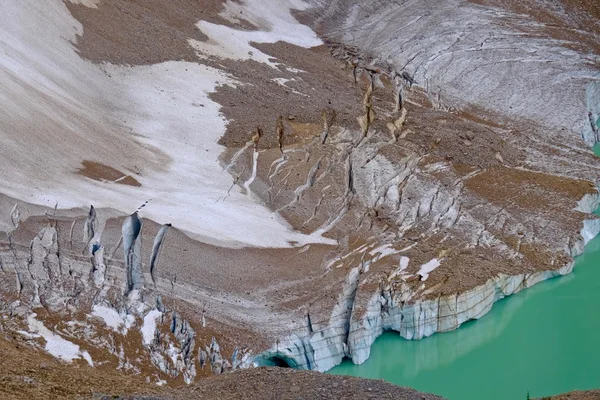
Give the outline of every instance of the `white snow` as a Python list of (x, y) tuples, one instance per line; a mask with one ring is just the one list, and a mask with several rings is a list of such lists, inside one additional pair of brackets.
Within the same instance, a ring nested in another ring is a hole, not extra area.
[(125, 335), (127, 334), (128, 329), (132, 327), (135, 323), (135, 317), (131, 315), (117, 312), (115, 309), (109, 307), (98, 305), (94, 305), (92, 309), (91, 315), (98, 318), (102, 319), (107, 326), (115, 331)]
[(94, 365), (93, 361), (90, 355), (87, 351), (82, 351), (81, 354), (82, 358), (86, 360), (87, 361), (89, 365), (93, 367)]
[[(71, 45), (82, 32), (82, 26), (70, 15), (62, 0), (8, 0), (0, 12), (0, 98), (6, 99), (0, 112), (0, 159), (4, 160), (0, 183), (6, 195), (37, 204), (62, 208), (95, 206), (112, 208), (128, 214), (150, 199), (140, 215), (160, 223), (171, 223), (195, 239), (230, 247), (288, 247), (316, 243), (336, 244), (334, 240), (323, 238), (320, 231), (308, 236), (293, 230), (286, 221), (235, 187), (223, 201), (234, 179), (219, 164), (218, 159), (224, 148), (217, 143), (225, 131), (226, 121), (220, 113), (220, 106), (208, 97), (218, 84), (235, 84), (222, 72), (196, 63), (168, 62), (154, 65), (130, 67), (109, 65), (98, 66), (80, 58)], [(246, 17), (270, 15), (259, 27), (265, 31), (243, 32), (207, 23), (198, 24), (213, 39), (208, 45), (226, 52), (235, 50), (236, 42), (229, 42), (230, 36), (241, 43), (241, 48), (246, 49), (249, 41), (268, 42), (287, 40), (299, 45), (312, 46), (321, 43), (313, 31), (295, 21), (289, 11), (290, 7), (302, 8), (304, 4), (298, 1), (282, 1), (251, 0), (241, 5)], [(75, 173), (83, 160), (92, 160), (111, 166), (135, 177), (143, 186), (135, 187), (91, 180)], [(254, 51), (254, 58), (268, 63), (259, 51)], [(271, 232), (258, 236), (257, 232)]]
[(155, 332), (157, 326), (156, 319), (160, 317), (162, 314), (159, 310), (153, 308), (144, 318), (143, 324), (141, 330), (142, 335), (144, 344), (147, 345), (151, 343), (154, 337)]
[(20, 330), (19, 330), (16, 332), (24, 336), (28, 339), (33, 339), (41, 337), (40, 335), (36, 334), (32, 334), (32, 333)]
[(353, 255), (358, 253), (363, 252), (371, 245), (367, 244), (364, 244), (359, 247), (351, 251), (340, 257), (332, 259), (326, 266), (325, 269), (328, 270), (335, 264), (342, 261), (347, 258)]
[(369, 254), (372, 255), (379, 254), (373, 259), (373, 263), (387, 256), (399, 253), (399, 251), (393, 248), (391, 244), (387, 244), (380, 246), (370, 251)]
[(395, 271), (388, 277), (388, 281), (400, 275), (401, 279), (405, 280), (406, 278), (407, 280), (408, 275), (404, 272), (408, 266), (410, 260), (409, 258), (405, 256), (401, 256), (399, 261), (399, 265), (396, 271)]
[(417, 273), (417, 274), (421, 276), (421, 280), (423, 281), (427, 280), (427, 279), (430, 273), (438, 267), (439, 267), (441, 263), (440, 262), (436, 257), (428, 262), (422, 265)]
[(275, 82), (281, 86), (286, 87), (286, 83), (292, 80), (285, 78), (272, 78), (271, 80)]
[(90, 315), (100, 318), (104, 321), (106, 325), (116, 331), (119, 331), (119, 329), (124, 323), (123, 319), (116, 310), (104, 306), (94, 305), (92, 309), (92, 314)]
[(240, 3), (228, 1), (222, 14), (226, 18), (234, 21), (241, 15), (260, 30), (254, 31), (239, 30), (201, 20), (196, 26), (211, 39), (205, 42), (190, 39), (190, 43), (202, 55), (206, 56), (210, 55), (225, 58), (241, 60), (254, 60), (275, 66), (268, 55), (251, 46), (249, 42), (266, 43), (274, 43), (278, 41), (283, 41), (303, 47), (314, 47), (322, 44), (316, 33), (306, 26), (299, 23), (290, 13), (291, 8), (302, 10), (308, 7), (303, 1), (295, 0), (246, 0)]
[(46, 328), (43, 323), (35, 318), (36, 314), (30, 314), (27, 320), (29, 329), (34, 335), (38, 335), (44, 338), (46, 342), (45, 346), (45, 350), (55, 357), (71, 363), (75, 359), (84, 358), (90, 366), (94, 366), (92, 359), (87, 351), (81, 351), (79, 346), (65, 339)]
[(293, 93), (308, 97), (309, 96), (292, 88), (286, 85), (286, 83), (294, 80), (295, 79), (279, 78), (272, 78), (271, 80), (275, 82), (279, 85), (284, 87), (288, 89)]
[(401, 256), (400, 258), (398, 271), (401, 272), (405, 270), (408, 266), (410, 258), (409, 260), (409, 258), (405, 256)]
[(254, 182), (255, 179), (257, 174), (257, 170), (258, 162), (259, 152), (255, 149), (253, 153), (252, 162), (252, 172), (250, 177), (243, 185), (247, 191), (248, 195), (249, 194), (251, 193), (250, 189), (250, 185)]

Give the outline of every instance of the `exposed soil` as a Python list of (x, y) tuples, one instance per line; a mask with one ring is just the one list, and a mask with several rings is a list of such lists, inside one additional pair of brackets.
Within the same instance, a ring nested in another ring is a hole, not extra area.
[(385, 382), (348, 377), (335, 376), (318, 373), (278, 368), (262, 368), (245, 370), (201, 380), (197, 385), (180, 387), (180, 389), (169, 389), (146, 383), (140, 375), (124, 374), (116, 370), (91, 368), (81, 361), (71, 365), (60, 361), (47, 354), (33, 349), (21, 341), (18, 335), (9, 339), (0, 333), (0, 396), (4, 399), (90, 399), (196, 399), (200, 398), (233, 399), (376, 399), (434, 400), (442, 397), (418, 392), (412, 389), (402, 388)]
[(546, 197), (550, 193), (556, 194), (560, 199), (569, 199), (576, 202), (586, 194), (591, 194), (596, 192), (594, 185), (590, 182), (521, 170), (502, 167), (489, 168), (484, 172), (475, 176), (467, 181), (467, 187), (479, 195), (493, 202), (498, 202), (503, 207), (516, 206), (530, 210), (541, 209), (558, 213), (559, 211), (553, 208), (557, 206), (556, 199)]
[(362, 379), (344, 376), (335, 376), (305, 371), (297, 371), (285, 368), (258, 368), (235, 372), (227, 375), (215, 377), (204, 381), (189, 391), (185, 389), (178, 392), (177, 396), (182, 395), (181, 399), (208, 398), (265, 400), (288, 399), (385, 399), (426, 400), (443, 399), (438, 396), (418, 392), (412, 389), (403, 388), (380, 381)]
[(243, 29), (251, 29), (252, 25), (242, 19), (241, 25), (236, 25), (217, 15), (223, 8), (224, 0), (171, 0), (168, 7), (160, 0), (120, 0), (102, 1), (98, 8), (94, 8), (64, 0), (72, 15), (84, 25), (84, 34), (78, 37), (76, 45), (81, 56), (94, 62), (109, 62), (115, 64), (142, 65), (158, 63), (173, 60), (197, 61), (196, 51), (188, 44), (188, 39), (205, 40), (208, 38), (196, 27), (197, 21), (202, 20)]
[(541, 400), (596, 400), (600, 399), (600, 390), (591, 390), (587, 391), (575, 391), (554, 396), (542, 398)]
[(83, 168), (78, 171), (78, 173), (91, 179), (99, 181), (108, 181), (119, 184), (139, 187), (141, 185), (135, 178), (109, 166), (96, 162), (86, 160), (82, 162)]
[(128, 393), (133, 394), (156, 394), (161, 392), (158, 387), (150, 385), (140, 376), (125, 374), (115, 369), (108, 369), (100, 371), (96, 368), (89, 367), (87, 363), (78, 361), (72, 365), (62, 362), (42, 351), (37, 351), (22, 341), (22, 337), (16, 333), (13, 337), (0, 329), (0, 357), (2, 361), (0, 365), (0, 396), (4, 399), (72, 399), (90, 398), (95, 391), (110, 394)]
[[(253, 44), (257, 48), (281, 64), (278, 70), (254, 61), (243, 61), (219, 60), (217, 64), (225, 66), (243, 84), (237, 87), (222, 86), (210, 97), (223, 106), (221, 111), (229, 121), (226, 132), (219, 143), (229, 147), (240, 147), (252, 138), (257, 126), (263, 130), (263, 136), (260, 140), (259, 148), (273, 148), (277, 146), (276, 127), (279, 116), (283, 117), (284, 128), (283, 139), (284, 145), (290, 145), (298, 141), (297, 136), (302, 135), (295, 124), (304, 123), (313, 123), (319, 125), (322, 132), (324, 111), (335, 110), (335, 124), (359, 128), (355, 118), (360, 114), (363, 91), (360, 85), (353, 84), (351, 70), (344, 70), (344, 64), (331, 57), (329, 49), (325, 46), (308, 49), (282, 42), (272, 44)], [(288, 71), (285, 66), (291, 66), (302, 71), (297, 73)], [(285, 83), (277, 83), (276, 79), (283, 79)], [(388, 101), (392, 102), (391, 92)]]

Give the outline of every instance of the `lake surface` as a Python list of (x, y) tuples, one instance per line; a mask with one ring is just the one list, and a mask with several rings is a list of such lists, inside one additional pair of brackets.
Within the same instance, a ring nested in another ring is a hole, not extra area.
[(479, 320), (468, 322), (454, 332), (437, 334), (419, 341), (407, 341), (394, 332), (388, 332), (378, 338), (372, 347), (371, 356), (364, 364), (358, 366), (346, 361), (329, 373), (382, 379), (395, 384), (441, 395), (452, 400), (473, 399), (526, 399), (528, 391), (532, 398), (556, 394), (577, 389), (600, 388), (600, 235), (587, 244), (584, 254), (578, 257), (572, 274), (547, 281), (497, 302), (489, 313)]

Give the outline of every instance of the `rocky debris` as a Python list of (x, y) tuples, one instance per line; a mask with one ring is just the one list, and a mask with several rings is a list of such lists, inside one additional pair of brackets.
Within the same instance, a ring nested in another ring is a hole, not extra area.
[[(181, 2), (160, 5), (151, 1), (142, 11), (135, 2), (117, 2), (90, 9), (68, 5), (84, 28), (74, 46), (90, 61), (128, 64), (185, 59), (195, 63), (164, 62), (159, 67), (189, 72), (191, 79), (168, 79), (185, 85), (162, 85), (160, 95), (148, 90), (148, 96), (168, 96), (178, 107), (168, 116), (169, 130), (188, 153), (167, 158), (147, 130), (159, 120), (145, 121), (152, 109), (134, 109), (145, 117), (132, 129), (98, 131), (112, 146), (93, 156), (110, 159), (141, 176), (168, 167), (184, 190), (203, 186), (207, 176), (190, 173), (213, 164), (195, 164), (210, 157), (190, 143), (216, 143), (209, 136), (197, 141), (198, 125), (194, 118), (182, 118), (184, 107), (204, 108), (209, 99), (228, 122), (223, 137), (222, 171), (233, 177), (214, 204), (225, 203), (224, 217), (246, 197), (258, 200), (295, 230), (320, 241), (303, 244), (288, 240), (282, 249), (269, 248), (264, 242), (275, 234), (266, 228), (253, 232), (252, 247), (229, 248), (215, 238), (157, 225), (139, 216), (149, 208), (101, 226), (102, 210), (64, 212), (57, 209), (23, 218), (12, 208), (8, 232), (0, 237), (1, 291), (6, 300), (5, 315), (16, 316), (14, 329), (35, 310), (48, 328), (88, 349), (95, 362), (112, 359), (110, 366), (160, 382), (180, 377), (187, 383), (202, 373), (221, 373), (256, 363), (326, 371), (346, 357), (358, 363), (367, 359), (371, 343), (383, 330), (392, 329), (409, 340), (457, 328), (465, 321), (482, 316), (499, 299), (551, 277), (571, 272), (573, 258), (600, 229), (599, 220), (589, 214), (598, 203), (596, 183), (600, 165), (588, 146), (597, 140), (597, 88), (589, 77), (596, 72), (587, 53), (564, 48), (565, 42), (518, 34), (527, 23), (521, 16), (460, 2), (405, 4), (340, 0), (296, 14), (332, 39), (327, 46), (304, 48), (283, 42), (255, 44), (239, 61), (192, 51), (189, 39), (205, 40), (189, 18), (197, 13)], [(131, 70), (104, 65), (95, 84), (121, 82), (111, 77)], [(135, 97), (143, 80), (132, 82), (124, 102), (149, 103), (147, 97)], [(185, 209), (161, 186), (163, 210)], [(210, 74), (217, 77), (191, 94), (185, 86)], [(142, 46), (115, 51), (114, 45), (133, 35)], [(392, 30), (378, 18), (382, 15), (411, 29)], [(219, 1), (202, 18), (215, 22), (222, 5)], [(161, 37), (186, 39), (161, 51)], [(219, 225), (233, 232), (243, 227), (216, 219)], [(186, 192), (184, 197), (207, 208), (209, 203)], [(164, 72), (153, 67), (135, 69), (138, 74), (154, 71), (153, 78)], [(114, 147), (130, 150), (121, 158), (111, 158)], [(74, 227), (83, 225), (84, 239), (73, 238)], [(259, 217), (236, 208), (237, 212), (250, 222)], [(118, 187), (136, 194), (143, 186)], [(143, 253), (144, 234), (153, 251)], [(89, 101), (83, 109), (104, 109)], [(245, 28), (259, 29), (237, 19)], [(84, 90), (76, 98), (89, 99)], [(538, 85), (546, 77), (552, 84)], [(254, 51), (269, 62), (253, 57)]]
[(600, 127), (600, 84), (597, 82), (591, 82), (586, 89), (586, 100), (588, 112), (588, 120), (586, 124), (584, 124), (582, 131), (582, 137), (590, 146), (600, 141), (600, 135), (599, 131)]
[(575, 391), (554, 396), (540, 398), (540, 400), (596, 400), (600, 399), (600, 390), (591, 390), (587, 391)]
[(174, 391), (175, 399), (202, 398), (208, 397), (234, 399), (325, 399), (370, 399), (441, 400), (441, 397), (389, 384), (381, 381), (329, 375), (311, 372), (280, 368), (258, 368), (238, 371), (233, 373), (204, 380), (195, 386), (184, 390)]
[(11, 221), (15, 230), (18, 228), (21, 221), (21, 214), (19, 209), (18, 204), (15, 204), (11, 211), (10, 216)]
[(30, 347), (17, 336), (8, 340), (0, 334), (0, 352), (3, 356), (3, 361), (0, 365), (0, 396), (7, 400), (47, 398), (76, 399), (110, 399), (145, 400), (214, 398), (219, 399), (309, 399), (319, 398), (332, 399), (371, 399), (436, 400), (441, 397), (393, 385), (380, 381), (329, 375), (318, 373), (279, 368), (262, 368), (242, 370), (201, 380), (193, 384), (174, 388), (155, 384), (155, 378), (148, 382), (145, 377), (129, 374), (100, 366), (93, 368), (84, 363), (80, 365), (68, 365)]
[[(73, 227), (78, 221), (66, 221), (58, 217), (47, 217), (38, 234), (34, 235), (29, 247), (14, 244), (0, 252), (2, 264), (12, 265), (18, 284), (16, 292), (9, 284), (11, 271), (2, 269), (2, 294), (18, 297), (1, 314), (15, 317), (9, 323), (11, 330), (19, 330), (31, 340), (43, 335), (46, 341), (55, 340), (72, 347), (77, 354), (65, 357), (58, 353), (53, 355), (68, 360), (77, 358), (83, 353), (92, 364), (91, 352), (95, 364), (115, 364), (115, 368), (150, 377), (162, 372), (171, 380), (181, 376), (184, 382), (191, 383), (196, 379), (199, 347), (204, 345), (197, 337), (197, 329), (204, 331), (206, 324), (204, 314), (196, 327), (175, 309), (165, 305), (161, 294), (145, 284), (142, 260), (143, 223), (137, 212), (123, 219), (121, 240), (124, 257), (121, 267), (114, 258), (105, 255), (102, 235), (98, 228), (97, 219), (102, 212), (92, 206), (83, 222), (83, 235), (81, 241), (64, 235), (63, 226)], [(246, 348), (242, 353), (237, 351), (230, 362), (222, 357), (220, 348), (214, 337), (207, 347), (212, 373), (224, 373), (250, 364), (250, 354)], [(159, 228), (154, 239), (148, 267), (151, 277), (158, 264), (158, 256), (170, 223)], [(77, 250), (82, 243), (89, 253), (81, 257)], [(164, 286), (162, 280), (155, 275), (154, 286)], [(22, 232), (17, 228), (16, 233), (21, 244)], [(36, 225), (28, 221), (27, 229)]]
[[(20, 334), (0, 335), (0, 353), (4, 359), (0, 366), (0, 397), (7, 400), (20, 399), (54, 398), (71, 399), (91, 398), (95, 392), (117, 395), (121, 393), (141, 393), (149, 395), (158, 393), (160, 388), (155, 385), (148, 385), (144, 377), (126, 374), (111, 368), (105, 368), (100, 365), (91, 368), (86, 362), (76, 361), (77, 365), (69, 365), (44, 352), (31, 347)], [(4, 324), (6, 320), (0, 320), (0, 326)], [(166, 393), (162, 392), (163, 398)]]

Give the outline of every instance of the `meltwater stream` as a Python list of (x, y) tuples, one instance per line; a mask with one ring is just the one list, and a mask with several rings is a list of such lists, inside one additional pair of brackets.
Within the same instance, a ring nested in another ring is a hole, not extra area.
[(333, 369), (331, 373), (386, 380), (395, 384), (437, 394), (453, 400), (484, 399), (526, 399), (528, 391), (532, 398), (551, 395), (578, 389), (600, 388), (600, 235), (588, 243), (583, 254), (577, 258), (573, 273), (567, 276), (552, 279), (497, 302), (489, 313), (479, 320), (466, 323), (456, 331), (438, 334), (418, 341), (405, 340), (392, 331), (384, 334), (373, 344), (370, 357), (364, 364), (357, 366), (348, 361)]

